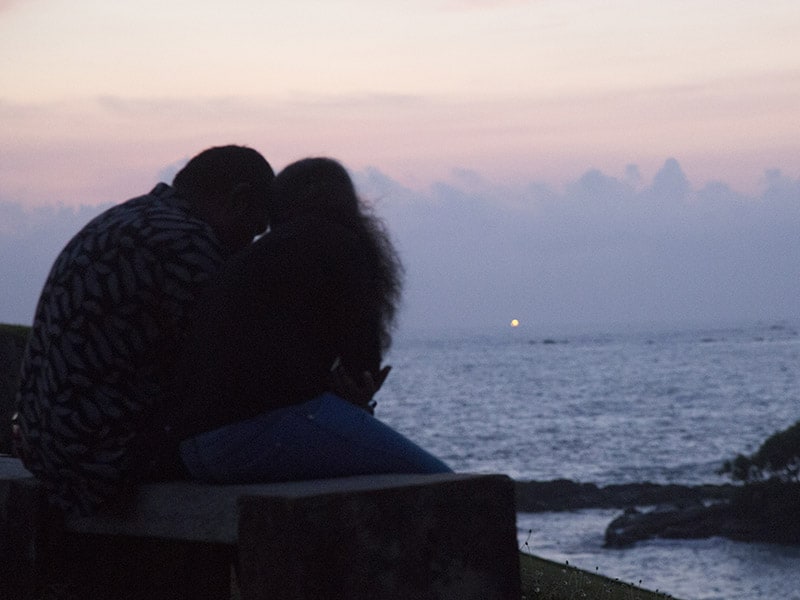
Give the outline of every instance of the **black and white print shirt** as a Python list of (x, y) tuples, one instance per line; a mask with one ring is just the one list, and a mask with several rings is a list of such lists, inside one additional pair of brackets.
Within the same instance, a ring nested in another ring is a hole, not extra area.
[(223, 261), (223, 250), (208, 224), (190, 215), (188, 207), (169, 186), (160, 183), (152, 192), (109, 209), (86, 225), (65, 247), (53, 265), (40, 298), (22, 368), (17, 404), (26, 466), (47, 485), (54, 502), (67, 512), (89, 514), (105, 501), (117, 495), (141, 459), (139, 436), (150, 425), (159, 401), (163, 373), (168, 369), (201, 287)]

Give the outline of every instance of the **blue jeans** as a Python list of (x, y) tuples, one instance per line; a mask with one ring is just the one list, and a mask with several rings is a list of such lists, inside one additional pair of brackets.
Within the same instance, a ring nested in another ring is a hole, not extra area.
[(215, 483), (251, 483), (316, 479), (368, 474), (401, 473), (436, 473), (453, 472), (447, 465), (363, 410), (332, 394), (326, 393), (308, 402), (267, 412), (254, 418), (200, 434), (181, 443), (180, 450), (181, 459), (192, 478)]

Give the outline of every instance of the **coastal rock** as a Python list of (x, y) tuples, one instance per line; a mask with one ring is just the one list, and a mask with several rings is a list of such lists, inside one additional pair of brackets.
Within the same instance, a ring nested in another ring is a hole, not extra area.
[[(518, 512), (566, 511), (593, 508), (619, 508), (625, 511), (608, 525), (605, 534), (605, 546), (612, 548), (628, 547), (639, 541), (653, 538), (694, 539), (718, 536), (740, 541), (788, 544), (800, 544), (800, 521), (795, 516), (800, 513), (800, 484), (771, 481), (743, 486), (730, 484), (689, 486), (672, 484), (634, 483), (603, 486), (563, 479), (550, 481), (516, 481), (517, 507)], [(640, 507), (654, 507), (647, 510)]]
[(670, 506), (660, 506), (648, 512), (642, 512), (635, 508), (627, 508), (625, 512), (610, 523), (605, 532), (605, 546), (619, 548), (631, 546), (636, 542), (656, 537), (678, 539), (697, 539), (721, 535), (725, 525), (731, 518), (731, 508), (726, 502), (707, 506), (700, 504), (682, 507)]
[(768, 481), (738, 487), (730, 499), (719, 502), (662, 505), (645, 512), (631, 507), (610, 523), (605, 532), (605, 547), (624, 548), (640, 541), (657, 537), (669, 539), (694, 539), (718, 536), (746, 542), (759, 542), (800, 545), (800, 524), (796, 517), (800, 508), (800, 484), (793, 482)]
[(715, 501), (729, 499), (737, 487), (730, 484), (693, 486), (672, 484), (661, 485), (647, 482), (641, 483), (617, 484), (600, 487), (592, 483), (581, 483), (564, 479), (548, 481), (516, 481), (517, 510), (521, 512), (537, 512), (574, 510), (586, 508), (626, 508), (632, 506), (649, 506), (663, 504), (672, 504), (683, 505), (705, 501)]

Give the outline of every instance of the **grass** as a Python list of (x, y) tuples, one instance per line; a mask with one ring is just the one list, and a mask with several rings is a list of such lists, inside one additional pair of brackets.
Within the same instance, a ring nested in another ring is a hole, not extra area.
[(633, 600), (663, 600), (672, 596), (642, 589), (630, 584), (595, 573), (584, 571), (571, 566), (567, 563), (563, 565), (540, 557), (520, 552), (520, 570), (522, 585), (522, 600), (578, 600), (582, 599)]
[(0, 333), (13, 336), (19, 338), (23, 340), (27, 339), (31, 329), (29, 326), (0, 323)]
[[(522, 600), (662, 600), (673, 597), (661, 593), (648, 591), (601, 575), (580, 570), (567, 564), (563, 565), (525, 553), (520, 553), (520, 571), (522, 583)], [(64, 586), (55, 585), (48, 587), (37, 600), (70, 600), (74, 598)], [(231, 571), (231, 600), (241, 600), (234, 569)]]
[[(584, 571), (568, 565), (564, 565), (532, 555), (520, 552), (520, 572), (522, 587), (522, 600), (663, 600), (674, 597), (662, 593), (645, 590), (632, 585), (597, 574)], [(236, 573), (232, 570), (232, 579), (231, 600), (241, 600), (236, 580)]]
[[(522, 600), (664, 600), (672, 597), (662, 593), (645, 590), (632, 585), (597, 574), (584, 571), (568, 565), (564, 565), (532, 555), (520, 552), (520, 573), (522, 585)], [(236, 580), (236, 573), (232, 570), (232, 579), (231, 600), (241, 600)]]

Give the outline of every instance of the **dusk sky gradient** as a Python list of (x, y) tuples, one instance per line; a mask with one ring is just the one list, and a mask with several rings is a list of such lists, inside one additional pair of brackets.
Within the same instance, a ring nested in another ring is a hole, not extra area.
[(198, 151), (212, 145), (239, 143), (258, 148), (277, 169), (305, 155), (333, 155), (348, 167), (394, 231), (409, 270), (403, 326), (503, 325), (518, 317), (526, 327), (639, 321), (800, 318), (800, 55), (800, 4), (795, 0), (734, 1), (532, 0), (360, 0), (228, 1), (0, 0), (0, 321), (28, 321), (45, 272), (60, 247), (98, 207), (143, 193)]

